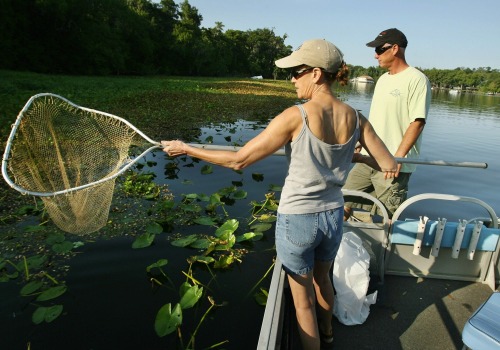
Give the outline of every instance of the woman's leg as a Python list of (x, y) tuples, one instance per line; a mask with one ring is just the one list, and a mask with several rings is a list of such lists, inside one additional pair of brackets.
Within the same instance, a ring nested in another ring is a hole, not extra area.
[(312, 271), (304, 275), (289, 275), (288, 278), (294, 302), (299, 332), (304, 350), (316, 350), (320, 349), (320, 341), (315, 308), (315, 296), (313, 284), (313, 273)]
[(332, 321), (334, 297), (333, 285), (330, 276), (330, 271), (333, 261), (328, 262), (316, 261), (313, 272), (313, 279), (315, 291), (316, 292), (319, 329), (323, 335), (329, 336), (333, 334), (332, 327)]

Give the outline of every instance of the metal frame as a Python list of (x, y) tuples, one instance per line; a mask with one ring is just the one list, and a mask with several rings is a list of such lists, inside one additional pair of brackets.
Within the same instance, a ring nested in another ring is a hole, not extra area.
[[(495, 273), (495, 265), (498, 259), (500, 246), (498, 237), (494, 251), (483, 251), (477, 250), (473, 260), (469, 260), (464, 252), (455, 258), (451, 256), (451, 248), (441, 248), (438, 258), (430, 255), (431, 247), (422, 247), (420, 254), (414, 254), (414, 247), (405, 243), (401, 244), (391, 242), (395, 226), (391, 225), (389, 232), (390, 244), (385, 259), (385, 273), (394, 275), (459, 280), (487, 283), (494, 291), (496, 282)], [(433, 193), (423, 193), (407, 199), (396, 211), (393, 216), (393, 223), (397, 221), (404, 210), (414, 203), (425, 200), (457, 201), (477, 204), (486, 210), (490, 216), (492, 229), (498, 229), (498, 217), (492, 208), (484, 202), (476, 198), (453, 195)]]

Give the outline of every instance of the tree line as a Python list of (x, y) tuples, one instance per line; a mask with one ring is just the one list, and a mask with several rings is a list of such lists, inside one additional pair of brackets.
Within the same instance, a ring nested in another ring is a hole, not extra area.
[[(271, 29), (265, 28), (245, 31), (225, 29), (223, 23), (217, 22), (213, 28), (201, 27), (202, 14), (186, 0), (177, 5), (173, 0), (163, 0), (154, 3), (150, 0), (0, 0), (0, 49), (0, 68), (56, 74), (97, 75), (150, 75), (154, 74), (221, 77), (261, 75), (265, 78), (287, 78), (288, 72), (275, 67), (274, 61), (291, 53), (292, 47), (285, 44), (286, 34), (279, 36)], [(474, 68), (458, 68), (453, 70), (435, 69), (422, 69), (435, 87), (459, 87), (488, 92), (500, 92), (500, 70), (488, 67)], [(386, 71), (378, 67), (350, 66), (351, 77), (368, 75), (376, 79)]]
[(272, 29), (260, 29), (244, 31), (224, 29), (223, 23), (218, 23), (212, 28), (201, 28), (203, 18), (196, 7), (191, 6), (187, 0), (178, 5), (172, 0), (161, 0), (158, 4), (148, 0), (0, 0), (0, 47), (3, 53), (0, 57), (0, 68), (5, 69), (50, 73), (94, 75), (140, 75), (161, 74), (199, 76), (243, 76), (262, 75), (268, 77), (274, 77), (274, 58), (291, 53), (291, 47), (285, 45), (286, 36), (277, 36)]
[[(448, 69), (425, 69), (419, 68), (429, 79), (433, 87), (449, 89), (453, 88), (458, 89), (471, 91), (473, 92), (478, 91), (488, 93), (500, 93), (500, 70), (489, 67), (483, 67), (471, 69), (469, 68), (460, 67), (452, 70)], [(371, 67), (365, 68), (361, 66), (350, 66), (350, 73), (352, 77), (356, 77), (364, 75), (371, 76), (375, 81), (387, 71), (379, 67)]]

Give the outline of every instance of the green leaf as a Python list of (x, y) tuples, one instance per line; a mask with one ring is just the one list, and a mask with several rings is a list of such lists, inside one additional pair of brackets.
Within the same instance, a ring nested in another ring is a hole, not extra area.
[(237, 188), (234, 186), (230, 186), (218, 190), (217, 193), (221, 196), (227, 196), (235, 192), (236, 192)]
[(213, 257), (209, 256), (195, 256), (191, 257), (191, 259), (197, 262), (203, 263), (208, 265), (209, 264), (214, 262), (215, 260)]
[(235, 219), (231, 219), (226, 221), (223, 225), (216, 230), (215, 235), (216, 237), (220, 237), (228, 233), (232, 233), (236, 231), (239, 225), (239, 221)]
[(162, 227), (159, 223), (155, 222), (150, 222), (147, 224), (146, 231), (147, 233), (154, 234), (159, 234), (163, 232), (163, 228)]
[(179, 296), (182, 297), (186, 292), (188, 290), (193, 286), (186, 281), (182, 283), (179, 289)]
[(36, 324), (38, 324), (42, 323), (45, 319), (46, 310), (49, 309), (46, 307), (38, 307), (34, 312), (32, 316), (32, 322)]
[(272, 224), (266, 223), (260, 223), (253, 225), (250, 227), (253, 231), (264, 232), (272, 228)]
[(166, 259), (161, 259), (157, 261), (157, 262), (150, 265), (146, 268), (147, 273), (148, 272), (152, 269), (155, 268), (159, 268), (164, 266), (168, 264), (168, 260)]
[(156, 316), (155, 323), (155, 331), (159, 337), (163, 337), (174, 332), (182, 323), (182, 310), (180, 304), (176, 304), (173, 310), (171, 308), (171, 304), (169, 303), (161, 307)]
[[(26, 259), (26, 263), (27, 263), (29, 269), (39, 269), (46, 262), (47, 258), (47, 256), (43, 255), (34, 255), (36, 256), (31, 256)], [(23, 271), (25, 267), (24, 266), (24, 262), (22, 261), (20, 262), (19, 262), (17, 266), (19, 271)]]
[(201, 169), (201, 174), (205, 175), (213, 173), (213, 167), (210, 165), (204, 165)]
[(173, 241), (170, 243), (174, 246), (179, 247), (186, 247), (190, 245), (198, 239), (198, 236), (195, 234), (194, 234), (187, 236)]
[(194, 204), (181, 204), (180, 207), (181, 210), (188, 212), (197, 212), (201, 211), (202, 208), (198, 205)]
[(65, 241), (65, 237), (64, 234), (60, 233), (54, 233), (56, 234), (52, 234), (47, 237), (46, 242), (48, 245), (52, 245), (56, 243), (61, 243)]
[(52, 287), (43, 292), (38, 296), (36, 300), (39, 301), (45, 301), (49, 300), (54, 299), (65, 293), (67, 291), (67, 287), (65, 285), (62, 285), (58, 286)]
[(193, 220), (196, 223), (201, 225), (212, 226), (216, 223), (213, 218), (206, 216), (202, 216), (204, 217), (199, 217)]
[(213, 136), (208, 136), (205, 138), (205, 142), (208, 143), (213, 143)]
[(198, 239), (191, 244), (189, 246), (196, 249), (206, 249), (212, 245), (214, 244), (213, 242), (206, 238), (200, 238), (202, 239)]
[(239, 190), (237, 191), (233, 194), (233, 198), (238, 199), (243, 199), (247, 197), (247, 192), (243, 190)]
[(275, 222), (277, 219), (276, 215), (272, 214), (263, 214), (257, 219), (261, 222), (269, 223), (270, 222)]
[(265, 179), (264, 178), (263, 174), (259, 173), (252, 173), (252, 179), (257, 182), (261, 182)]
[(184, 291), (184, 292), (181, 297), (181, 299), (179, 303), (180, 304), (182, 309), (187, 309), (193, 307), (198, 301), (201, 297), (203, 292), (203, 287), (199, 287), (198, 285), (193, 285), (195, 286), (190, 286), (190, 288)]
[(217, 193), (215, 193), (210, 196), (210, 204), (218, 204), (222, 203), (221, 200), (221, 195)]
[(73, 248), (74, 247), (73, 243), (68, 241), (65, 241), (61, 243), (57, 243), (52, 246), (52, 249), (55, 253), (62, 254), (70, 252)]
[(271, 184), (269, 187), (269, 191), (276, 192), (281, 192), (282, 190), (282, 186), (278, 185)]
[(24, 228), (24, 232), (28, 233), (44, 231), (45, 229), (45, 227), (36, 225), (38, 226), (29, 225)]
[(268, 292), (266, 289), (262, 288), (261, 287), (260, 291), (255, 293), (254, 296), (255, 299), (258, 304), (262, 306), (265, 306), (267, 302), (268, 296)]
[(63, 305), (54, 305), (52, 306), (47, 308), (47, 309), (45, 312), (45, 321), (48, 323), (52, 322), (60, 316), (63, 310)]
[(214, 268), (226, 268), (230, 266), (234, 261), (234, 257), (231, 255), (227, 255), (229, 256), (222, 256), (218, 259), (220, 260), (215, 261), (214, 266)]
[(28, 283), (21, 289), (20, 293), (22, 296), (26, 296), (31, 294), (35, 292), (41, 288), (43, 284), (43, 282), (41, 281), (32, 281)]
[(73, 248), (75, 249), (85, 245), (85, 243), (81, 241), (77, 241), (73, 243)]
[(250, 240), (255, 241), (262, 239), (263, 235), (263, 233), (261, 232), (248, 232), (238, 237), (237, 236), (236, 241), (239, 242)]
[(207, 202), (210, 200), (210, 196), (209, 196), (205, 194), (198, 194), (198, 198), (200, 201)]
[(229, 250), (233, 247), (236, 242), (236, 237), (233, 233), (229, 232), (227, 234), (227, 238), (226, 236), (225, 238), (226, 234), (222, 236), (221, 235), (220, 241), (223, 243), (220, 243), (215, 246), (215, 250)]
[(148, 247), (152, 244), (155, 238), (155, 234), (151, 234), (151, 233), (146, 232), (136, 238), (132, 245), (133, 250), (134, 249), (138, 249)]

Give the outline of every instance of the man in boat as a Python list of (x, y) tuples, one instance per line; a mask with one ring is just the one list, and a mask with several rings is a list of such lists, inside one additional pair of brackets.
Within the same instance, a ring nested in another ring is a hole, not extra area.
[[(375, 56), (380, 66), (388, 71), (379, 78), (376, 84), (369, 114), (369, 120), (376, 132), (386, 145), (390, 152), (397, 158), (419, 158), (422, 135), (429, 109), (431, 98), (431, 86), (429, 80), (423, 73), (406, 62), (405, 53), (408, 42), (406, 37), (399, 29), (392, 28), (383, 31), (372, 41), (365, 45), (375, 48)], [(362, 163), (356, 163), (349, 174), (343, 189), (356, 190), (372, 194), (383, 203), (387, 210), (390, 218), (402, 202), (407, 198), (408, 184), (411, 174), (415, 171), (416, 165), (412, 164), (398, 164), (398, 170), (395, 178), (385, 178), (384, 174)], [(352, 208), (360, 208), (370, 211), (372, 215), (377, 214), (378, 208), (362, 199), (356, 199), (347, 197), (344, 206), (344, 221), (352, 215)], [(361, 149), (361, 154), (368, 155), (367, 150)]]

